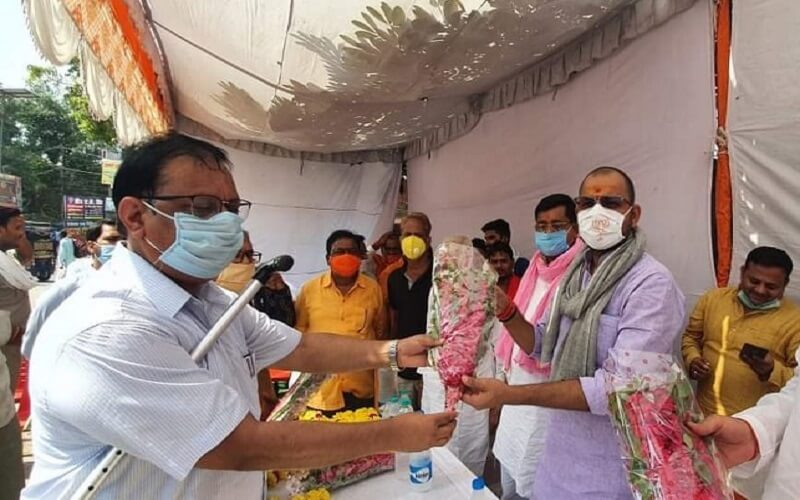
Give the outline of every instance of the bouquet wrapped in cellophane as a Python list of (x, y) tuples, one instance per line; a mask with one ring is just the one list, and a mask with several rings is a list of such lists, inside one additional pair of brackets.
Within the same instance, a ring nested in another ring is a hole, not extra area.
[(631, 488), (635, 498), (645, 500), (721, 500), (734, 498), (727, 479), (727, 473), (712, 440), (699, 437), (688, 428), (686, 421), (699, 421), (702, 417), (690, 383), (683, 371), (668, 355), (648, 352), (612, 349), (604, 365), (611, 420), (617, 433)]
[[(277, 486), (281, 490), (288, 492), (291, 498), (303, 498), (304, 493), (309, 499), (321, 498), (324, 492), (345, 486), (384, 472), (394, 470), (395, 458), (394, 453), (381, 453), (351, 460), (347, 462), (318, 469), (267, 472), (267, 481), (270, 488)], [(307, 403), (326, 380), (327, 376), (303, 374), (279, 403), (267, 419), (273, 421), (290, 421), (294, 420), (305, 421), (329, 422), (333, 425), (342, 425), (379, 420), (380, 416), (375, 408), (362, 408), (355, 411), (344, 411), (327, 418), (323, 412), (307, 408)]]
[(495, 316), (495, 301), (494, 288), (497, 282), (497, 274), (475, 248), (459, 239), (453, 239), (440, 245), (435, 252), (433, 270), (433, 284), (429, 306), (429, 335), (444, 342), (442, 346), (430, 351), (429, 364), (436, 369), (445, 388), (445, 408), (449, 411), (455, 409), (463, 394), (462, 376), (473, 376), (479, 359), (488, 347)]

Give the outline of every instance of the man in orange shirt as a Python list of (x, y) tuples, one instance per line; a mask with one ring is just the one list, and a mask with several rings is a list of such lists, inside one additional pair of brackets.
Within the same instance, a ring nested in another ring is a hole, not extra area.
[[(326, 332), (368, 340), (378, 338), (383, 329), (383, 300), (379, 285), (371, 278), (359, 272), (361, 261), (361, 249), (358, 235), (346, 230), (338, 230), (331, 234), (326, 243), (327, 261), (331, 269), (308, 281), (301, 290), (295, 303), (297, 321), (295, 327), (302, 332)], [(319, 392), (309, 401), (309, 407), (330, 412), (374, 406), (374, 370), (337, 374), (323, 385)]]

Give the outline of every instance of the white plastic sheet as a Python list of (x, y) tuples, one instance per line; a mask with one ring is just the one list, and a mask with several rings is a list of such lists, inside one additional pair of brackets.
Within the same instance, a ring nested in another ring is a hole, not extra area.
[(370, 243), (372, 237), (391, 227), (394, 215), (400, 178), (400, 166), (395, 164), (341, 164), (321, 163), (277, 158), (227, 149), (234, 167), (233, 175), (241, 197), (255, 203), (244, 226), (249, 231), (255, 249), (263, 253), (265, 259), (282, 254), (291, 254), (295, 260), (294, 268), (284, 275), (285, 280), (297, 289), (307, 280), (328, 267), (325, 261), (325, 239), (335, 229), (348, 229), (364, 235)]
[(409, 208), (424, 211), (431, 217), (435, 238), (450, 234), (469, 234), (479, 237), (482, 223), (500, 217), (507, 219), (512, 226), (512, 244), (519, 255), (530, 256), (533, 250), (533, 210), (540, 197), (557, 192), (575, 196), (586, 172), (599, 165), (614, 165), (628, 172), (637, 186), (637, 201), (643, 208), (642, 225), (648, 236), (648, 251), (670, 268), (690, 302), (714, 285), (710, 255), (709, 186), (714, 126), (712, 71), (712, 43), (710, 2), (698, 2), (694, 7), (584, 73), (557, 92), (508, 109), (486, 115), (471, 133), (433, 152), (429, 158), (417, 158), (409, 163)]
[[(739, 283), (739, 270), (748, 252), (757, 246), (769, 245), (785, 249), (793, 259), (796, 266), (800, 266), (800, 219), (796, 201), (800, 190), (800, 84), (800, 46), (797, 42), (797, 21), (800, 17), (800, 2), (793, 0), (773, 0), (768, 2), (734, 2), (729, 107), (729, 149), (731, 161), (733, 212), (733, 263), (730, 280), (734, 284)], [(800, 280), (790, 281), (788, 293), (793, 299), (800, 299)]]

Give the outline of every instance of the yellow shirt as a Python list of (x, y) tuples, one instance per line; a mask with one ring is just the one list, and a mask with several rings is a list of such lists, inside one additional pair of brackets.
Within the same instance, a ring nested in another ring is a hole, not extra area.
[[(705, 414), (731, 415), (754, 406), (762, 396), (780, 390), (794, 374), (795, 352), (800, 344), (800, 309), (787, 299), (782, 299), (780, 307), (772, 310), (746, 312), (737, 295), (737, 288), (722, 288), (709, 291), (698, 302), (692, 314), (682, 340), (682, 355), (687, 368), (693, 360), (701, 356), (711, 364), (711, 375), (698, 384), (698, 400), (701, 408)], [(740, 352), (745, 342), (768, 349), (775, 361), (773, 372), (768, 380), (762, 382), (750, 366), (740, 359)]]
[[(330, 333), (363, 339), (377, 339), (383, 328), (383, 299), (379, 286), (375, 280), (364, 275), (360, 274), (353, 288), (344, 295), (333, 282), (329, 271), (305, 283), (295, 302), (297, 318), (296, 328), (304, 333), (313, 332)], [(323, 385), (319, 392), (308, 402), (310, 407), (327, 411), (341, 409), (344, 405), (343, 392), (348, 392), (359, 398), (374, 398), (374, 370), (367, 370), (337, 375)]]

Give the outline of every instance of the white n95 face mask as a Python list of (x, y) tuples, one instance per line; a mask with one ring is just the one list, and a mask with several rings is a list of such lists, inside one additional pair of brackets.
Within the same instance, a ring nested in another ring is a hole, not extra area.
[(605, 250), (615, 246), (625, 239), (622, 233), (622, 228), (625, 218), (631, 209), (622, 214), (614, 210), (602, 207), (600, 203), (596, 203), (592, 208), (584, 210), (578, 213), (579, 231), (580, 236), (589, 247), (595, 250)]

